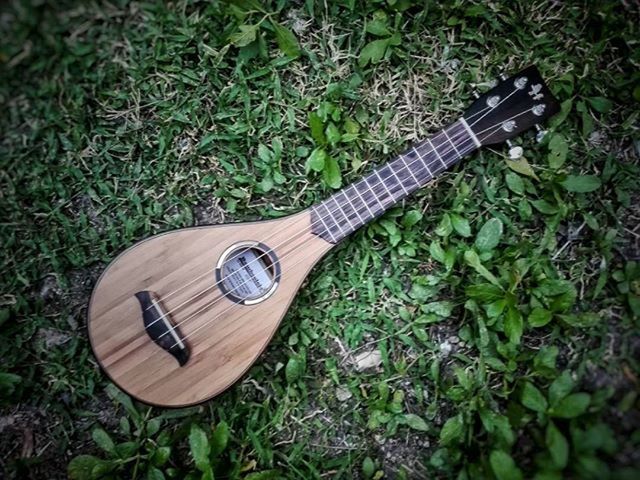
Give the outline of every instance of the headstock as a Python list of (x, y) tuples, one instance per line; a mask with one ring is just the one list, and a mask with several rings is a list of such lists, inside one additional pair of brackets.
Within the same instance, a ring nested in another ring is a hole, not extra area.
[(539, 72), (535, 66), (530, 66), (516, 74), (499, 82), (494, 88), (479, 97), (468, 109), (464, 114), (464, 118), (476, 136), (478, 140), (483, 146), (505, 142), (552, 116), (560, 110), (559, 103), (545, 84)]

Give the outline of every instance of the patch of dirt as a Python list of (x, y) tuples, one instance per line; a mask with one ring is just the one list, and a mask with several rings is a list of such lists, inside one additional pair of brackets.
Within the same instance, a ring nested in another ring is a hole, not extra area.
[(390, 438), (385, 438), (377, 435), (374, 437), (378, 448), (379, 457), (382, 461), (385, 474), (385, 478), (396, 478), (399, 471), (403, 470), (408, 474), (408, 478), (427, 478), (427, 472), (425, 465), (431, 443), (426, 435), (413, 432), (408, 432), (402, 438), (397, 436)]
[(225, 216), (224, 209), (220, 207), (218, 199), (212, 199), (204, 202), (200, 202), (193, 207), (193, 213), (195, 221), (195, 225), (199, 226), (202, 225), (207, 225), (220, 224), (225, 222)]
[(98, 209), (94, 203), (93, 199), (87, 194), (82, 194), (74, 197), (67, 209), (73, 219), (77, 219), (82, 214), (86, 215), (91, 225), (96, 231), (99, 234), (104, 233), (105, 224), (104, 223), (104, 214), (98, 211)]
[(75, 330), (86, 322), (86, 310), (91, 292), (100, 275), (106, 266), (101, 263), (97, 263), (85, 268), (73, 270), (67, 274), (67, 284), (65, 288), (57, 276), (49, 275), (42, 280), (38, 294), (45, 302), (44, 314), (49, 315), (59, 315), (61, 311), (70, 310), (70, 313), (66, 320), (71, 329)]
[(623, 224), (624, 232), (621, 243), (621, 255), (627, 260), (631, 260), (640, 261), (640, 192), (635, 192), (631, 195), (630, 204), (625, 214), (621, 220)]
[(0, 468), (0, 473), (10, 471), (8, 467), (12, 466), (11, 471), (18, 473), (16, 478), (25, 479), (61, 479), (66, 478), (66, 471), (67, 459), (59, 453), (61, 418), (42, 408), (26, 405), (22, 405), (9, 410), (0, 411)]

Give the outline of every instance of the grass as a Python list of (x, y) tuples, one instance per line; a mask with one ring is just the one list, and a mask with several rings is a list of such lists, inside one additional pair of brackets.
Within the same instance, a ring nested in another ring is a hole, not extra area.
[[(0, 6), (1, 237), (3, 246), (0, 323), (0, 472), (7, 478), (186, 478), (349, 478), (599, 478), (637, 478), (640, 461), (640, 418), (638, 402), (640, 292), (638, 182), (640, 83), (637, 8), (632, 2), (458, 2), (439, 4), (407, 1), (226, 3), (182, 1), (170, 2), (10, 2)], [(91, 356), (85, 329), (86, 301), (99, 272), (118, 252), (147, 235), (190, 225), (277, 217), (306, 208), (462, 113), (475, 87), (482, 91), (500, 71), (514, 71), (531, 63), (537, 65), (564, 106), (541, 145), (523, 136), (526, 162), (509, 163), (503, 148), (482, 151), (347, 241), (317, 266), (265, 354), (242, 381), (222, 396), (195, 409), (165, 411), (136, 404), (108, 383)], [(318, 171), (307, 171), (305, 163), (325, 133), (333, 139), (324, 147), (327, 159)], [(366, 357), (373, 366), (359, 368)]]

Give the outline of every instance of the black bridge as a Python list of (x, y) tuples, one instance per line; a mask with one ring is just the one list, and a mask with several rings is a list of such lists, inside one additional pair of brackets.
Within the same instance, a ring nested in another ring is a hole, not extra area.
[(142, 291), (135, 294), (141, 305), (145, 330), (151, 339), (160, 347), (174, 356), (180, 366), (185, 365), (190, 356), (190, 351), (187, 345), (183, 342), (181, 333), (177, 328), (172, 325), (170, 319), (165, 312), (156, 296), (151, 291)]

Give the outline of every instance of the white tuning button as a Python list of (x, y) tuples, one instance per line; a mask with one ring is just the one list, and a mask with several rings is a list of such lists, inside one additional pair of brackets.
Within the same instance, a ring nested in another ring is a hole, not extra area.
[(504, 81), (508, 78), (506, 74), (505, 73), (501, 73), (497, 76), (499, 76), (500, 80)]
[(493, 108), (497, 106), (500, 102), (500, 96), (498, 95), (492, 95), (494, 96), (490, 96), (487, 100), (486, 103), (488, 107)]
[(480, 94), (475, 90), (472, 91), (472, 96), (476, 99), (480, 98)]
[(502, 124), (502, 129), (507, 132), (512, 132), (516, 127), (516, 122), (512, 120), (508, 120)]
[(519, 146), (515, 146), (509, 149), (509, 155), (510, 159), (515, 160), (521, 158), (523, 155), (523, 148)]
[(547, 133), (547, 130), (544, 130), (539, 124), (535, 124), (536, 132), (537, 130), (536, 136), (536, 140), (538, 143), (542, 142)]
[(510, 140), (506, 140), (505, 142), (509, 148), (509, 158), (515, 160), (521, 158), (523, 154), (523, 150), (522, 147), (518, 146), (514, 146)]
[(525, 77), (518, 77), (514, 82), (514, 86), (518, 89), (522, 89), (527, 85), (528, 81), (529, 80)]
[(546, 105), (544, 104), (536, 104), (538, 105), (534, 105), (531, 110), (532, 110), (533, 114), (537, 116), (541, 116), (543, 115), (546, 108)]

